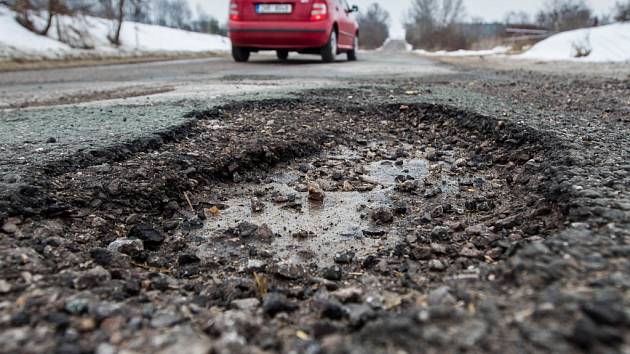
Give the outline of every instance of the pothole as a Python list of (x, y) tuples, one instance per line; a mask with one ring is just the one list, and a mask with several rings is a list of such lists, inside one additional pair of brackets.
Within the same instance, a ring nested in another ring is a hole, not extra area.
[[(207, 220), (200, 235), (209, 239), (211, 247), (203, 247), (200, 252), (205, 258), (221, 257), (221, 253), (239, 254), (238, 249), (244, 247), (256, 249), (242, 264), (257, 264), (259, 258), (272, 258), (277, 262), (290, 262), (294, 264), (310, 265), (315, 268), (325, 267), (340, 261), (340, 255), (349, 255), (353, 258), (363, 259), (371, 255), (390, 251), (410, 234), (414, 234), (423, 229), (418, 223), (430, 223), (432, 216), (442, 217), (446, 214), (465, 215), (465, 205), (453, 206), (452, 201), (461, 197), (460, 186), (473, 186), (473, 179), (480, 181), (486, 178), (480, 174), (474, 178), (450, 173), (456, 166), (450, 162), (432, 163), (425, 159), (426, 153), (411, 145), (397, 146), (390, 143), (382, 142), (358, 146), (336, 145), (315, 157), (298, 160), (274, 169), (260, 182), (222, 185), (216, 193), (221, 196), (221, 202), (208, 202), (206, 212)], [(317, 185), (325, 194), (324, 200), (310, 200), (308, 190), (309, 185)], [(424, 210), (420, 218), (415, 215)], [(432, 229), (423, 230), (430, 234)]]
[[(10, 272), (12, 290), (24, 286), (21, 277), (37, 282), (35, 302), (24, 310), (33, 318), (43, 319), (40, 343), (63, 339), (58, 324), (78, 323), (102, 302), (117, 307), (114, 319), (103, 320), (119, 329), (131, 343), (141, 334), (147, 341), (137, 343), (142, 352), (159, 352), (150, 339), (181, 328), (219, 343), (244, 338), (253, 349), (302, 352), (295, 339), (309, 344), (334, 331), (351, 335), (367, 329), (360, 338), (389, 338), (386, 334), (403, 332), (423, 347), (423, 339), (413, 331), (441, 324), (445, 314), (476, 337), (487, 327), (470, 327), (472, 316), (496, 312), (484, 304), (498, 292), (513, 297), (515, 278), (502, 277), (500, 263), (562, 225), (563, 220), (541, 195), (550, 189), (543, 173), (544, 150), (535, 142), (523, 138), (504, 125), (494, 128), (493, 121), (434, 106), (371, 106), (348, 110), (346, 102), (329, 106), (322, 100), (256, 102), (198, 114), (199, 123), (182, 130), (186, 136), (160, 144), (144, 143), (132, 154), (112, 163), (78, 169), (74, 167), (50, 180), (55, 197), (69, 206), (68, 226), (60, 227), (55, 219), (35, 227), (18, 225), (35, 238), (20, 238), (19, 242), (34, 249), (10, 248), (1, 254)], [(35, 194), (50, 215), (61, 215), (54, 204)], [(13, 312), (2, 316), (19, 319), (26, 336), (39, 336)], [(531, 274), (535, 282), (546, 281), (547, 269)], [(42, 301), (40, 294), (58, 294), (58, 301)], [(94, 328), (95, 344), (109, 334)], [(487, 328), (505, 328), (492, 317)], [(460, 333), (436, 327), (427, 333)], [(24, 210), (35, 204), (23, 198)], [(497, 308), (511, 300), (501, 297)], [(547, 248), (537, 247), (535, 251), (548, 254)], [(499, 335), (514, 334), (511, 327)], [(84, 325), (70, 330), (84, 332)], [(17, 292), (10, 301), (18, 303)]]

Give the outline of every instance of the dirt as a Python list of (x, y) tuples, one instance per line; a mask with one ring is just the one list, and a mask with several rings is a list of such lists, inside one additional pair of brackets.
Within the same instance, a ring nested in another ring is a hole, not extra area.
[[(196, 121), (159, 140), (102, 151), (106, 164), (53, 164), (3, 204), (0, 261), (3, 276), (0, 282), (0, 351), (31, 353), (406, 353), (470, 352), (475, 353), (585, 352), (625, 353), (630, 330), (628, 260), (629, 230), (627, 124), (622, 97), (629, 92), (624, 82), (599, 82), (575, 84), (574, 103), (563, 115), (550, 122), (535, 114), (490, 116), (450, 105), (412, 101), (409, 87), (423, 83), (398, 83), (386, 100), (380, 88), (314, 91), (295, 99), (243, 102), (204, 112), (193, 112)], [(528, 89), (522, 100), (552, 106), (563, 84), (534, 77), (517, 88), (504, 81), (482, 82), (476, 91), (511, 101)], [(576, 116), (599, 109), (588, 96), (599, 88), (614, 84), (620, 90), (609, 100), (606, 119), (584, 124)], [(452, 82), (447, 89), (469, 87), (469, 82)], [(552, 85), (547, 93), (534, 88), (546, 83)], [(358, 100), (344, 100), (339, 97), (363, 97)]]

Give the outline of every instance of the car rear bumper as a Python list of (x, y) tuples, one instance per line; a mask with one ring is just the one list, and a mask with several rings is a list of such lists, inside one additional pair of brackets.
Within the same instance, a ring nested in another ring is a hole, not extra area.
[(325, 46), (330, 36), (331, 26), (326, 21), (316, 22), (279, 22), (275, 21), (271, 22), (253, 21), (238, 21), (236, 22), (230, 22), (228, 28), (229, 35), (233, 45), (255, 49), (298, 49), (317, 48)]

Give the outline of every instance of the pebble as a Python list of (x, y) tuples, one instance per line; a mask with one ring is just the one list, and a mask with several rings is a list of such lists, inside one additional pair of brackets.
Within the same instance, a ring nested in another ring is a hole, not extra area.
[(456, 303), (456, 299), (452, 296), (450, 292), (450, 288), (446, 286), (443, 286), (430, 291), (427, 297), (427, 303), (431, 306), (447, 305), (451, 305)]
[(343, 171), (338, 170), (333, 172), (332, 176), (331, 176), (334, 181), (340, 181), (344, 179), (345, 175)]
[(379, 224), (387, 224), (393, 222), (394, 218), (393, 212), (392, 212), (391, 208), (383, 206), (382, 206), (372, 210), (370, 215), (373, 221), (374, 221)]
[(363, 289), (356, 287), (348, 287), (350, 288), (345, 288), (337, 290), (331, 293), (333, 297), (344, 303), (353, 302), (359, 302), (363, 294)]
[(345, 252), (340, 252), (335, 254), (334, 259), (335, 262), (341, 264), (351, 264), (355, 256), (355, 252), (351, 251), (343, 251)]
[(483, 234), (487, 232), (487, 227), (483, 224), (478, 224), (476, 225), (470, 226), (465, 229), (466, 234), (470, 235), (471, 236), (478, 236)]
[(254, 236), (259, 239), (268, 240), (273, 239), (274, 235), (271, 229), (267, 224), (262, 224), (264, 225), (259, 226), (255, 232)]
[(298, 170), (303, 173), (306, 173), (310, 171), (311, 169), (311, 165), (306, 163), (300, 163), (298, 167)]
[(111, 280), (111, 276), (109, 272), (101, 266), (97, 266), (97, 267), (81, 273), (74, 279), (74, 287), (81, 290), (98, 286), (105, 284)]
[(107, 265), (111, 264), (113, 257), (112, 252), (106, 249), (102, 248), (95, 248), (90, 250), (90, 255), (95, 262), (96, 263), (103, 266), (107, 266)]
[(155, 250), (161, 246), (164, 242), (165, 238), (160, 232), (149, 226), (142, 224), (138, 224), (131, 229), (127, 237), (133, 239), (138, 239), (142, 241), (145, 248), (152, 250)]
[(89, 300), (84, 298), (75, 298), (66, 302), (64, 308), (67, 312), (73, 315), (80, 315), (87, 312), (89, 307)]
[(15, 223), (9, 222), (7, 222), (3, 224), (2, 231), (5, 233), (9, 234), (13, 234), (17, 232), (17, 226)]
[(322, 275), (325, 279), (333, 281), (338, 281), (342, 279), (342, 268), (337, 265), (333, 265), (322, 270)]
[(171, 327), (181, 321), (181, 318), (171, 313), (159, 313), (152, 318), (150, 322), (151, 327), (156, 328), (160, 328)]
[(139, 239), (119, 239), (110, 243), (107, 248), (109, 251), (119, 253), (130, 255), (132, 256), (141, 253), (144, 249), (143, 242)]
[(410, 248), (409, 254), (412, 260), (428, 260), (432, 258), (432, 252), (431, 248), (423, 246), (414, 246)]
[(436, 206), (431, 212), (431, 217), (434, 218), (439, 218), (443, 216), (444, 216), (444, 207), (442, 206)]
[(5, 294), (10, 292), (12, 287), (10, 283), (3, 279), (0, 279), (0, 294)]
[(319, 305), (321, 312), (321, 318), (328, 318), (334, 320), (339, 320), (346, 316), (346, 312), (342, 304), (338, 300), (334, 299), (328, 299)]
[(253, 197), (251, 200), (251, 208), (252, 212), (257, 213), (261, 212), (264, 210), (265, 206), (263, 202), (258, 198), (257, 197)]
[(304, 240), (317, 237), (316, 236), (316, 234), (311, 231), (300, 230), (292, 234), (292, 237), (299, 240)]
[(321, 202), (325, 199), (325, 194), (321, 187), (316, 183), (310, 183), (308, 186), (309, 200)]
[(428, 264), (430, 270), (435, 271), (444, 271), (446, 268), (442, 261), (434, 259), (435, 260), (430, 260)]
[(241, 176), (238, 172), (234, 172), (233, 175), (233, 182), (235, 183), (239, 183), (243, 181), (241, 180), (243, 180)]
[(302, 265), (292, 262), (284, 261), (286, 262), (280, 262), (276, 264), (276, 268), (275, 273), (279, 275), (288, 279), (299, 279), (303, 277), (305, 273), (305, 271)]
[(256, 309), (260, 306), (260, 302), (261, 301), (256, 298), (247, 298), (243, 299), (237, 299), (232, 301), (231, 304), (236, 308), (240, 310), (248, 311), (252, 311)]
[(281, 312), (294, 312), (298, 307), (294, 302), (289, 301), (285, 295), (278, 293), (270, 293), (265, 296), (263, 303), (263, 311), (268, 315), (272, 317), (276, 315)]
[(450, 228), (446, 226), (436, 226), (432, 229), (431, 234), (431, 239), (434, 240), (444, 240), (448, 238), (450, 232)]
[(242, 238), (247, 238), (255, 236), (255, 234), (259, 227), (255, 224), (248, 222), (241, 222), (238, 226), (238, 235)]
[(262, 271), (265, 269), (267, 265), (265, 261), (254, 259), (249, 259), (247, 262), (246, 269), (249, 271)]
[(484, 252), (482, 252), (475, 247), (474, 244), (470, 243), (466, 243), (460, 251), (459, 254), (460, 255), (464, 257), (473, 258), (478, 258), (482, 256)]
[(366, 304), (348, 304), (346, 308), (350, 322), (353, 327), (358, 328), (362, 326), (377, 316), (376, 312), (374, 311), (372, 307)]
[(442, 193), (442, 191), (439, 187), (435, 187), (425, 191), (424, 196), (424, 198), (430, 199)]
[(180, 266), (193, 264), (200, 263), (201, 259), (195, 255), (193, 254), (182, 254), (178, 256), (178, 258), (177, 262)]

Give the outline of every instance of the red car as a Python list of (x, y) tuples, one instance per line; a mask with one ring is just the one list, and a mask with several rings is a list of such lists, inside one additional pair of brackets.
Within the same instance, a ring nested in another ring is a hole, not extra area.
[(350, 7), (346, 0), (231, 0), (230, 7), (228, 28), (229, 36), (232, 42), (232, 54), (235, 61), (240, 62), (248, 62), (251, 52), (257, 52), (261, 50), (276, 50), (279, 60), (287, 60), (289, 52), (293, 52), (321, 55), (324, 62), (333, 62), (339, 53), (346, 53), (348, 60), (353, 61), (357, 59), (359, 28), (357, 22), (352, 18), (351, 13), (359, 11), (357, 6)]

